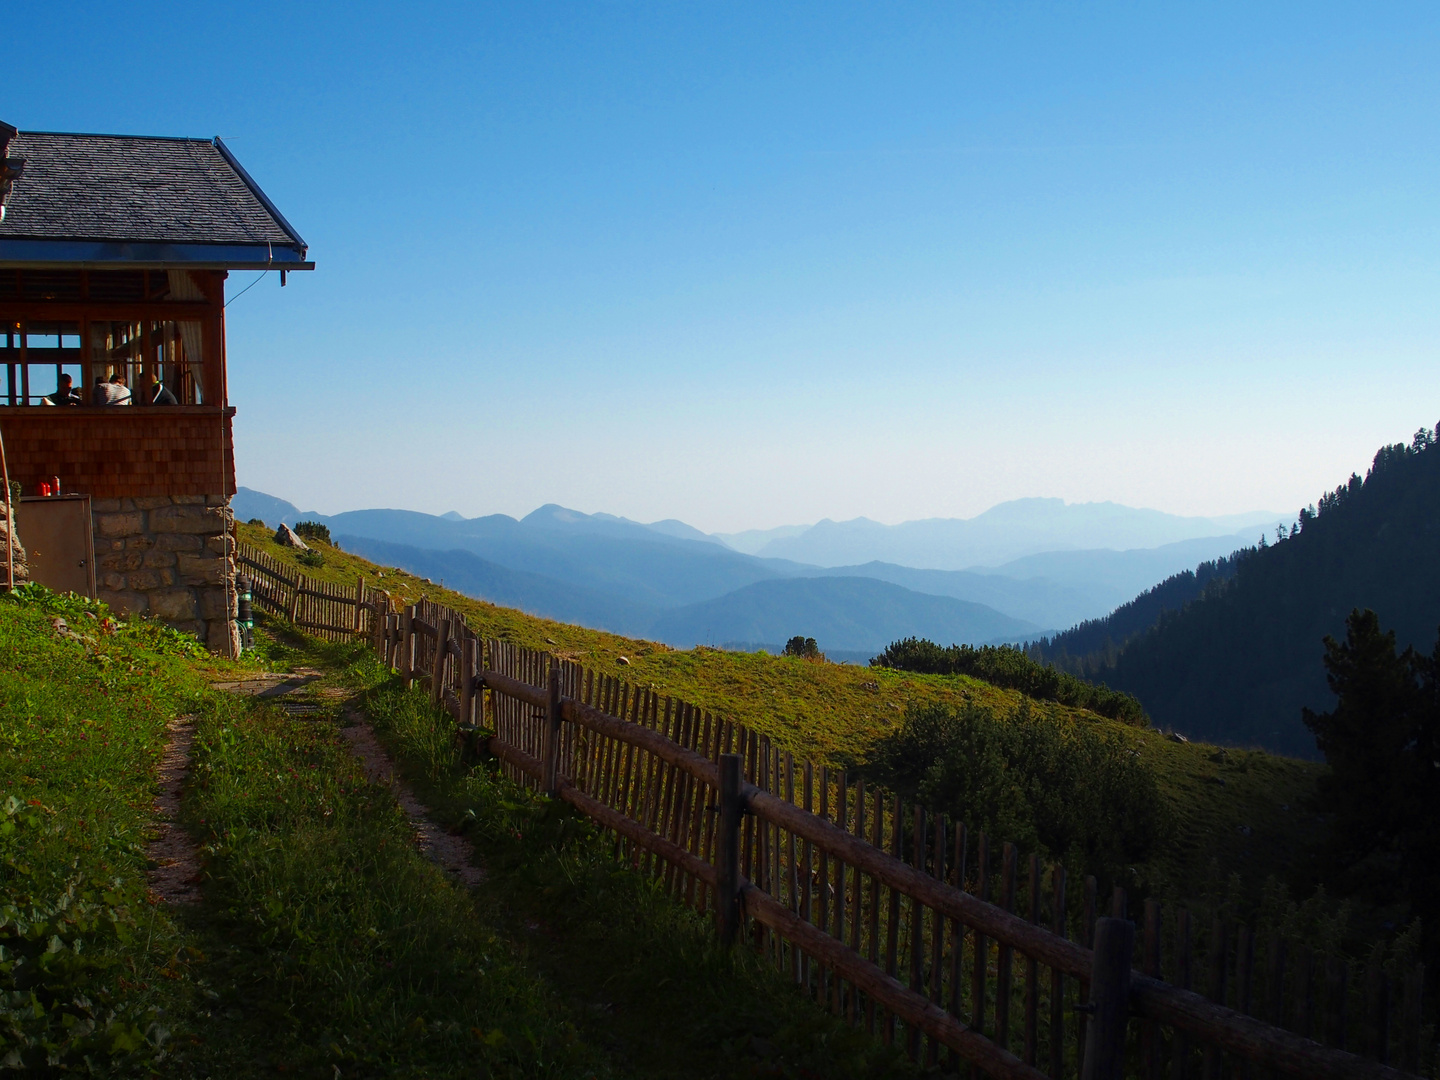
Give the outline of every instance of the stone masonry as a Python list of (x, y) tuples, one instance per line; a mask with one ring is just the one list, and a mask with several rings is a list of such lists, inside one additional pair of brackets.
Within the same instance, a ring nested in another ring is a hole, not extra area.
[(221, 655), (237, 655), (233, 582), (235, 567), (228, 499), (220, 496), (177, 495), (92, 499), (97, 594), (116, 612), (150, 615), (194, 636)]

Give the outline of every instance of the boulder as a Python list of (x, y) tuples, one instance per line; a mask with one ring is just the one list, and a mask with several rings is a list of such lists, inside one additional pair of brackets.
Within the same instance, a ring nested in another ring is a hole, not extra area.
[(274, 541), (279, 544), (301, 550), (309, 550), (308, 545), (287, 525), (283, 523), (278, 527), (274, 536)]

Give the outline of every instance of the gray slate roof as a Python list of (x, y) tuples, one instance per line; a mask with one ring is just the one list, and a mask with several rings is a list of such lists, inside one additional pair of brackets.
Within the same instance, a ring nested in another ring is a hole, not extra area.
[(5, 203), (5, 219), (0, 224), (0, 239), (74, 239), (131, 242), (264, 244), (303, 249), (303, 241), (272, 214), (257, 187), (233, 167), (215, 144), (207, 140), (58, 133), (19, 132), (10, 142), (5, 155), (24, 159), (24, 167)]

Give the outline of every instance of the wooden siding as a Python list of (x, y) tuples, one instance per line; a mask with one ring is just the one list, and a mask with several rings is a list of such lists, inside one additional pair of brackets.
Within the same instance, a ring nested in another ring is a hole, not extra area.
[(58, 475), (63, 492), (88, 494), (95, 498), (235, 494), (232, 431), (233, 408), (213, 406), (137, 407), (0, 408), (0, 433), (4, 439), (10, 477), (22, 483), (26, 495), (37, 494), (39, 482)]

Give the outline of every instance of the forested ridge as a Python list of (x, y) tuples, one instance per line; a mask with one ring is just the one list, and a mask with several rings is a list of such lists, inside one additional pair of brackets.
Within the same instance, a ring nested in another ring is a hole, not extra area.
[[(1301, 709), (1327, 710), (1334, 700), (1325, 680), (1323, 638), (1342, 635), (1352, 609), (1371, 609), (1395, 632), (1401, 647), (1428, 644), (1440, 623), (1440, 453), (1434, 432), (1422, 428), (1410, 443), (1381, 447), (1364, 479), (1357, 475), (1300, 512), (1294, 528), (1277, 530), (1276, 540), (1163, 583), (1097, 626), (1084, 624), (1036, 649), (1041, 657), (1138, 698), (1154, 722), (1209, 741), (1259, 745), (1284, 753), (1316, 757), (1315, 740), (1301, 720)], [(1129, 628), (1154, 612), (1156, 623), (1137, 635)], [(1112, 646), (1128, 632), (1132, 635), (1116, 652)], [(1170, 607), (1188, 588), (1192, 598)]]
[(1178, 611), (1213, 585), (1217, 588), (1232, 577), (1239, 562), (1255, 549), (1237, 550), (1230, 556), (1204, 562), (1192, 571), (1188, 570), (1171, 576), (1104, 617), (1084, 621), (1064, 632), (1031, 641), (1026, 648), (1031, 658), (1083, 678), (1089, 678), (1101, 669), (1113, 666), (1118, 653), (1130, 639), (1154, 627), (1165, 613)]

